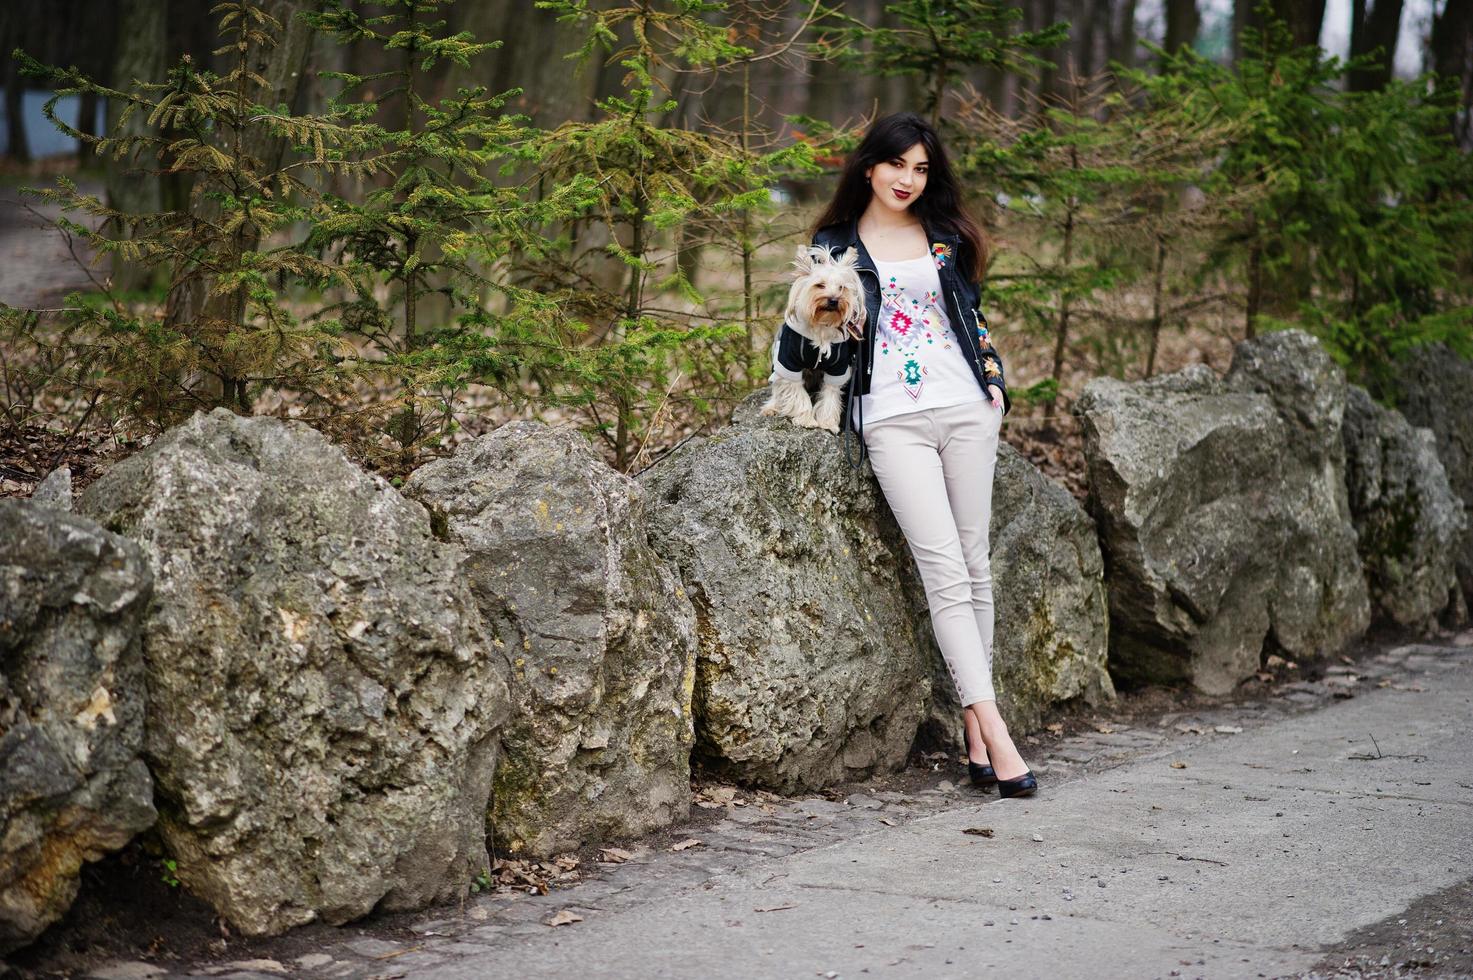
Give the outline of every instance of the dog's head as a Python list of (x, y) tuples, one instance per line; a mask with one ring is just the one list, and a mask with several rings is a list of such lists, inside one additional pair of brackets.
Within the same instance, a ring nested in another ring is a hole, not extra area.
[(834, 259), (827, 249), (816, 246), (800, 246), (794, 264), (798, 272), (789, 292), (786, 320), (794, 329), (825, 350), (849, 336), (862, 336), (866, 310), (863, 292), (856, 269), (857, 253), (851, 246), (839, 259)]

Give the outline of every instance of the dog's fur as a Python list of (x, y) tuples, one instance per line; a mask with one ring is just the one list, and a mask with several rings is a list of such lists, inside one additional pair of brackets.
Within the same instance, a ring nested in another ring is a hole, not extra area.
[[(862, 334), (867, 310), (863, 291), (856, 269), (857, 253), (852, 247), (836, 260), (827, 249), (817, 246), (800, 246), (794, 263), (797, 273), (790, 289), (784, 322), (818, 350), (821, 360), (830, 358), (835, 345)], [(760, 414), (785, 416), (799, 426), (821, 428), (837, 434), (842, 406), (840, 398), (841, 384), (829, 382), (826, 375), (819, 385), (817, 406), (812, 403), (807, 385), (803, 382), (774, 376), (770, 384), (772, 391)], [(773, 340), (772, 357), (776, 361), (780, 337)]]

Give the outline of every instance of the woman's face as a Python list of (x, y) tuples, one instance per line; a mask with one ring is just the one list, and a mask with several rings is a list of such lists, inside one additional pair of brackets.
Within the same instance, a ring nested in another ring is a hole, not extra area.
[(927, 180), (929, 162), (924, 145), (918, 141), (901, 156), (875, 164), (866, 171), (866, 176), (869, 181), (875, 199), (884, 206), (896, 212), (903, 212), (923, 193)]

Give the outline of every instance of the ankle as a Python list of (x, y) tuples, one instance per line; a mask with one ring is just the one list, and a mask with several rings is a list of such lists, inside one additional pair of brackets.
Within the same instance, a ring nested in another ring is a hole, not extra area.
[(1011, 741), (1008, 729), (1004, 722), (999, 719), (989, 723), (984, 723), (981, 727), (981, 734), (986, 743), (991, 744)]

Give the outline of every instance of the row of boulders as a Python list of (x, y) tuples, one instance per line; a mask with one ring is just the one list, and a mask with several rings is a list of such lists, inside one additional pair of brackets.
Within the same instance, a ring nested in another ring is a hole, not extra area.
[(138, 542), (154, 573), (154, 592), (141, 634), (147, 686), (144, 756), (155, 781), (158, 829), (182, 883), (248, 934), (272, 933), (319, 918), (343, 922), (376, 908), (412, 908), (455, 895), (485, 865), (484, 814), (508, 703), (504, 663), (490, 654), (463, 567), (465, 554), (433, 538), (426, 510), (352, 464), (321, 435), (305, 426), (216, 412), (197, 415), (105, 474), (80, 497), (79, 509), (104, 527)]
[[(1338, 652), (1363, 633), (1374, 615), (1403, 626), (1430, 627), (1449, 609), (1459, 618), (1467, 609), (1453, 569), (1469, 525), (1473, 486), (1459, 498), (1438, 458), (1444, 440), (1374, 402), (1362, 388), (1346, 384), (1342, 370), (1309, 334), (1288, 330), (1239, 344), (1224, 378), (1201, 365), (1133, 384), (1103, 377), (1089, 382), (1075, 408), (1084, 430), (1089, 492), (1087, 507), (1098, 522), (1110, 596), (1110, 666), (1117, 679), (1190, 683), (1209, 693), (1225, 693), (1257, 669), (1269, 654), (1308, 659)], [(1455, 438), (1467, 439), (1465, 415)]]
[[(26, 943), (70, 904), (79, 865), (154, 825), (184, 885), (251, 935), (431, 903), (463, 891), (494, 850), (535, 856), (665, 826), (688, 814), (691, 757), (735, 780), (782, 791), (808, 790), (900, 766), (918, 737), (954, 747), (960, 713), (905, 543), (867, 470), (853, 470), (825, 436), (758, 415), (759, 392), (715, 436), (691, 441), (634, 480), (607, 467), (576, 433), (513, 422), (414, 473), (402, 492), (359, 469), (306, 425), (216, 412), (197, 415), (91, 485), (68, 514), (65, 490), (52, 487), (45, 502), (0, 501), (0, 950)], [(1226, 379), (1203, 367), (1137, 384), (1093, 381), (1080, 403), (1090, 469), (1088, 511), (1004, 443), (999, 452), (991, 530), (996, 606), (995, 678), (1005, 715), (1025, 730), (1060, 701), (1109, 699), (1114, 676), (1228, 690), (1273, 649), (1304, 657), (1333, 652), (1364, 630), (1374, 608), (1397, 622), (1425, 625), (1444, 612), (1467, 521), (1437, 458), (1442, 442), (1357, 393), (1309, 337), (1287, 332), (1243, 344)]]

